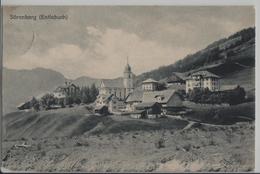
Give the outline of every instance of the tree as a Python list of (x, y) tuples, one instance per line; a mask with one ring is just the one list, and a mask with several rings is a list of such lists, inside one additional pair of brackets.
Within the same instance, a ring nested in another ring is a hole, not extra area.
[(54, 96), (54, 95), (48, 93), (44, 95), (41, 99), (41, 103), (44, 108), (49, 109), (51, 105), (53, 105), (57, 104), (56, 101), (55, 97)]
[(33, 97), (30, 102), (30, 107), (34, 109), (35, 111), (39, 111), (40, 109), (40, 105), (38, 99), (37, 101), (35, 97)]
[(94, 102), (96, 100), (96, 96), (97, 97), (99, 92), (94, 83), (93, 83), (90, 88), (89, 94), (90, 96), (90, 102)]

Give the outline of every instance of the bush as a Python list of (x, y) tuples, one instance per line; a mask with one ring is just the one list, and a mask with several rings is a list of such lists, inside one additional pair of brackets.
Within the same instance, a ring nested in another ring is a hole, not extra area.
[(188, 99), (193, 102), (197, 103), (216, 104), (227, 103), (231, 105), (234, 105), (239, 104), (245, 102), (245, 96), (246, 94), (244, 88), (242, 88), (239, 86), (238, 86), (232, 90), (222, 91), (212, 92), (207, 88), (203, 89), (199, 88), (196, 88), (188, 92)]

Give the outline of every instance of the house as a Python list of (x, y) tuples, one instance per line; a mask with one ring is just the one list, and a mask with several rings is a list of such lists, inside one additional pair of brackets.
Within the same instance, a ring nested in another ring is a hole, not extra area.
[(108, 107), (108, 111), (112, 113), (115, 112), (117, 112), (125, 110), (126, 108), (125, 102), (119, 98), (115, 96), (113, 95), (115, 94), (111, 94), (109, 95), (99, 95), (96, 100), (95, 103), (95, 104), (97, 107), (106, 106)]
[(133, 83), (134, 75), (131, 70), (131, 68), (129, 64), (127, 62), (127, 66), (126, 64), (123, 75), (123, 78), (111, 79), (105, 79), (101, 80), (100, 86), (99, 89), (99, 94), (102, 95), (110, 95), (112, 94), (122, 100), (125, 100), (127, 97), (134, 89)]
[(187, 93), (195, 88), (207, 88), (211, 91), (219, 91), (220, 87), (220, 83), (219, 81), (220, 77), (208, 71), (204, 70), (205, 71), (198, 71), (194, 73), (191, 74), (186, 80), (186, 93)]
[(142, 90), (145, 91), (154, 91), (158, 89), (158, 86), (159, 82), (151, 78), (148, 79), (142, 82)]
[(142, 102), (143, 95), (143, 91), (138, 89), (135, 90), (130, 94), (126, 100), (126, 110), (130, 111), (134, 111), (135, 110), (135, 106), (138, 104)]
[(66, 80), (65, 85), (59, 86), (54, 90), (53, 95), (57, 97), (58, 98), (72, 97), (79, 96), (80, 94), (80, 88), (74, 84), (70, 82), (67, 82)]
[(183, 108), (183, 98), (179, 93), (172, 89), (166, 89), (168, 90), (156, 91), (155, 91), (143, 93), (143, 97), (142, 102), (146, 102), (144, 103), (151, 102), (156, 102), (162, 105), (162, 111), (165, 113), (170, 110), (174, 110), (178, 109)]
[(113, 95), (110, 99), (108, 103), (108, 108), (109, 112), (113, 113), (117, 112), (121, 112), (125, 110), (126, 109), (126, 105), (124, 101)]
[[(137, 111), (141, 111), (140, 114), (140, 118), (143, 117), (152, 118), (150, 119), (155, 118), (159, 118), (161, 114), (161, 106), (160, 104), (156, 102), (151, 102), (147, 103), (143, 102), (145, 103), (140, 103), (135, 106), (136, 110)], [(134, 112), (135, 114), (137, 113), (135, 112)], [(146, 112), (143, 112), (144, 111)]]
[(101, 115), (101, 116), (105, 116), (109, 114), (108, 107), (106, 106), (96, 106), (94, 110), (94, 112)]
[(24, 102), (18, 105), (17, 108), (17, 109), (21, 110), (30, 109), (31, 107), (31, 102), (29, 101), (25, 102)]
[(165, 79), (164, 80), (166, 84), (167, 82), (167, 87), (171, 86), (172, 85), (185, 85), (187, 77), (186, 76), (184, 73), (174, 72), (173, 72), (171, 76), (170, 76)]

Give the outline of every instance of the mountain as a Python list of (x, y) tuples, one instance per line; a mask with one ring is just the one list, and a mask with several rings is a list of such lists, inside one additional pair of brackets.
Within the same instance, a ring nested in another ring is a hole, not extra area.
[(157, 69), (141, 74), (137, 77), (137, 83), (140, 83), (144, 80), (148, 78), (154, 78), (155, 80), (159, 80), (170, 76), (174, 72), (184, 72), (189, 73), (193, 71), (205, 69), (213, 72), (220, 75), (224, 78), (230, 74), (240, 71), (247, 68), (254, 68), (255, 64), (255, 28), (248, 28), (240, 31), (232, 35), (227, 38), (223, 38), (210, 44), (206, 48), (195, 53), (187, 56), (171, 65), (160, 67)]
[(101, 81), (101, 79), (95, 79), (90, 77), (84, 76), (80, 76), (82, 77), (77, 78), (74, 80), (72, 80), (73, 83), (79, 86), (89, 86), (93, 84), (97, 85), (95, 86), (99, 86), (99, 85)]
[(31, 70), (15, 70), (11, 69), (3, 68), (3, 90), (2, 88), (3, 96), (3, 112), (6, 113), (11, 111), (15, 109), (15, 108), (18, 104), (27, 100), (32, 96), (36, 96), (42, 93), (52, 90), (57, 86), (63, 84), (65, 80), (64, 76), (60, 73), (49, 69), (40, 68), (36, 68)]

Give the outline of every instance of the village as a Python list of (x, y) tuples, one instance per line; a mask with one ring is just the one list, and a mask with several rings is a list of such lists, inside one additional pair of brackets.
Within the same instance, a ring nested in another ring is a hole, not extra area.
[[(109, 79), (102, 80), (99, 86), (87, 94), (93, 96), (91, 101), (87, 104), (87, 109), (97, 116), (115, 115), (126, 116), (130, 116), (131, 118), (142, 119), (148, 118), (150, 119), (161, 118), (169, 116), (182, 116), (192, 111), (192, 108), (203, 105), (214, 106), (229, 106), (235, 98), (239, 99), (238, 104), (244, 101), (246, 97), (244, 89), (239, 86), (233, 85), (225, 86), (220, 84), (220, 76), (217, 75), (206, 70), (201, 70), (190, 73), (186, 73), (172, 72), (171, 76), (158, 81), (151, 78), (145, 80), (138, 84), (133, 84), (135, 83), (134, 75), (127, 59), (127, 63), (124, 68), (123, 77), (115, 80)], [(51, 109), (58, 109), (67, 107), (71, 107), (84, 104), (82, 97), (83, 94), (80, 87), (67, 80), (63, 86), (59, 86), (52, 92), (40, 95), (39, 96), (21, 104), (16, 107), (20, 110), (33, 109), (37, 111)], [(203, 99), (197, 99), (196, 95), (204, 96), (204, 102)], [(49, 107), (45, 108), (43, 103), (49, 103)]]

